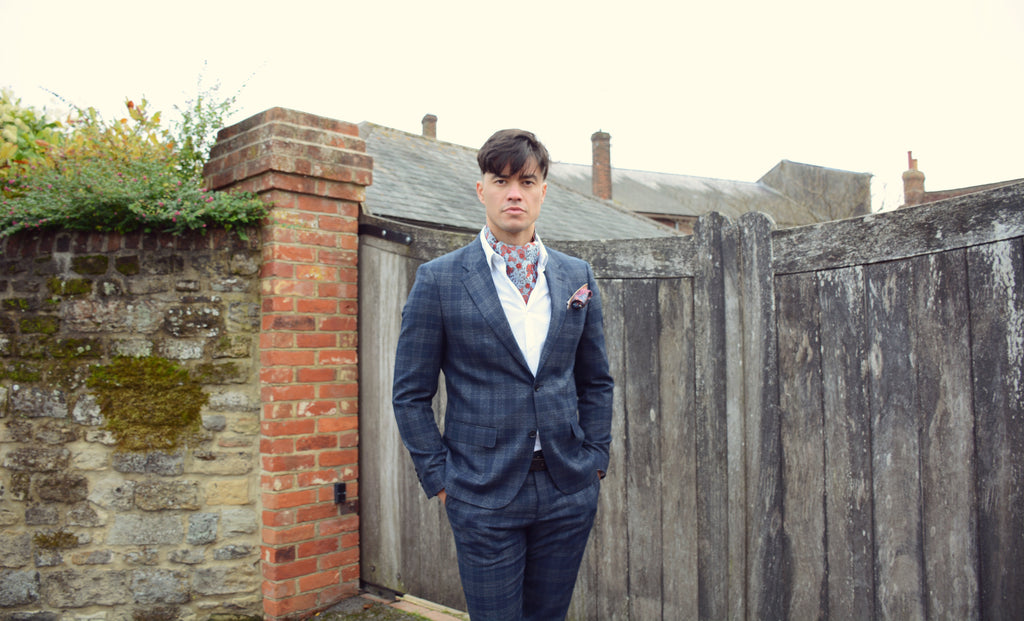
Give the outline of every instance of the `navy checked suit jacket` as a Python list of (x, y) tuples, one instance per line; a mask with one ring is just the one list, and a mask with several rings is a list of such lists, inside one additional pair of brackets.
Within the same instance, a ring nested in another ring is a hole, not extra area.
[[(393, 407), (401, 437), (409, 452), (421, 484), (429, 498), (443, 489), (454, 498), (492, 510), (507, 505), (523, 485), (531, 462), (536, 432), (540, 433), (548, 471), (558, 489), (567, 494), (581, 490), (608, 469), (611, 434), (613, 380), (609, 373), (603, 331), (601, 300), (591, 268), (585, 261), (549, 249), (545, 274), (551, 297), (551, 321), (535, 377), (531, 372), (511, 330), (498, 297), (480, 240), (476, 236), (468, 246), (421, 265), (403, 311), (394, 375)], [(430, 406), (438, 388), (439, 372), (443, 372), (447, 397), (442, 434)], [(568, 308), (569, 297), (584, 283), (595, 293), (587, 305), (579, 309)]]

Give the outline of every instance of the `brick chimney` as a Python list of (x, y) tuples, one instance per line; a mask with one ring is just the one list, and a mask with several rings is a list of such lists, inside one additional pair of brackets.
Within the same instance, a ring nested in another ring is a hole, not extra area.
[(920, 204), (923, 200), (925, 192), (924, 186), (925, 174), (917, 169), (917, 161), (912, 155), (912, 151), (908, 151), (908, 170), (905, 171), (902, 176), (904, 188), (904, 205), (908, 206)]
[(436, 139), (437, 133), (437, 124), (438, 116), (431, 114), (426, 114), (422, 120), (422, 135), (432, 139)]
[(592, 134), (593, 161), (592, 166), (592, 192), (594, 196), (607, 200), (612, 198), (612, 185), (610, 155), (610, 134), (601, 131)]

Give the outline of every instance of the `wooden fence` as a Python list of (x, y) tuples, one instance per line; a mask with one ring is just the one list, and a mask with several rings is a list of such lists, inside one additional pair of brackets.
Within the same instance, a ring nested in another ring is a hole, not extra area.
[[(702, 218), (690, 238), (550, 244), (590, 261), (601, 284), (611, 367), (616, 380), (612, 464), (602, 486), (601, 505), (570, 613), (571, 619), (1018, 619), (1024, 606), (1024, 188), (1020, 185), (911, 209), (778, 231), (766, 216), (748, 213), (735, 224), (714, 213)], [(419, 263), (467, 243), (469, 237), (369, 219), (360, 246), (361, 478), (362, 578), (366, 583), (463, 607), (450, 531), (439, 502), (424, 498), (396, 430), (390, 405), (392, 368), (402, 306)]]

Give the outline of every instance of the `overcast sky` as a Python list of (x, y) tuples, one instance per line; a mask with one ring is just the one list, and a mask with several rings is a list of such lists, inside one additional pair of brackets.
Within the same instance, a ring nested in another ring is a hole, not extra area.
[(326, 2), (204, 1), (149, 2), (0, 0), (0, 86), (11, 87), (24, 103), (56, 108), (51, 91), (81, 107), (95, 106), (109, 118), (122, 115), (124, 98), (148, 98), (151, 108), (169, 115), (197, 92), (197, 80), (220, 85), (223, 96), (240, 92), (235, 122), (270, 107), (281, 106), (353, 122), (368, 121), (416, 133), (426, 112), (439, 116), (438, 139), (478, 148), (495, 129), (518, 126), (536, 132), (558, 162), (590, 163), (590, 134), (601, 129), (612, 134), (612, 166), (755, 182), (782, 159), (871, 174), (875, 209), (902, 203), (902, 176), (911, 149), (932, 191), (1024, 177), (1024, 3), (1019, 0), (860, 0), (841, 3), (819, 0), (668, 1), (664, 0), (523, 2), (372, 0)]

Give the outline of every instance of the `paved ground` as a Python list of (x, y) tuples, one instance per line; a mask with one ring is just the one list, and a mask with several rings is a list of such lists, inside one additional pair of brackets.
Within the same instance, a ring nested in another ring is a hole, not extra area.
[(388, 601), (369, 594), (364, 594), (343, 601), (330, 609), (314, 617), (315, 621), (409, 621), (426, 619), (432, 621), (469, 621), (468, 615), (426, 601), (411, 597), (402, 597), (394, 601)]

